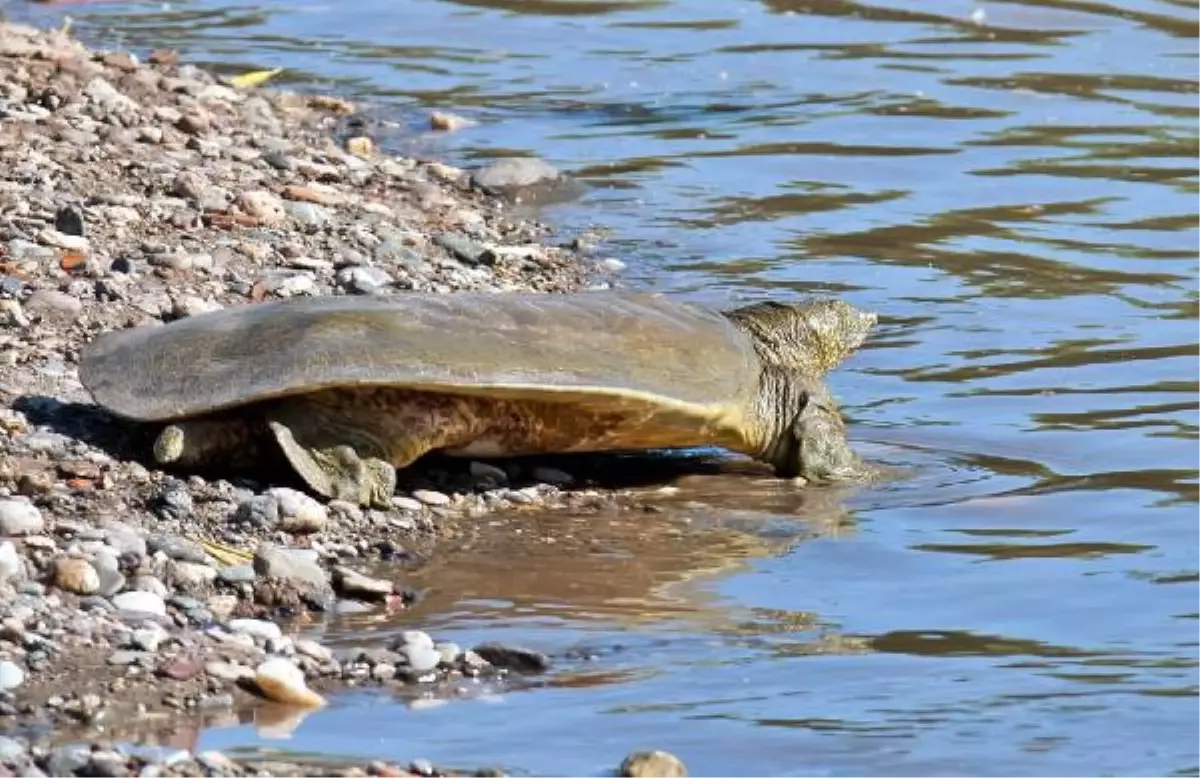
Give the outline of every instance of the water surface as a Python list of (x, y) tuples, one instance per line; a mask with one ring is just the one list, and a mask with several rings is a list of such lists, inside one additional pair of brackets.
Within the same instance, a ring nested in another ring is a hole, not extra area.
[[(201, 732), (202, 747), (259, 747), (502, 766), (514, 772), (600, 774), (635, 747), (669, 748), (702, 774), (1192, 774), (1200, 769), (1197, 741), (1197, 9), (1192, 2), (955, 2), (503, 0), (298, 0), (271, 4), (201, 0), (73, 6), (78, 27), (95, 39), (134, 47), (177, 46), (188, 58), (232, 69), (286, 66), (285, 83), (368, 98), (410, 130), (393, 140), (467, 165), (509, 153), (541, 155), (592, 185), (587, 197), (546, 214), (563, 226), (599, 225), (614, 230), (603, 251), (628, 263), (626, 281), (715, 304), (828, 291), (883, 314), (879, 335), (832, 378), (859, 446), (874, 458), (910, 468), (909, 476), (866, 489), (799, 491), (741, 472), (684, 477), (659, 514), (499, 518), (471, 545), (415, 574), (432, 597), (404, 617), (348, 616), (324, 626), (329, 641), (372, 642), (414, 624), (455, 640), (511, 639), (561, 656), (556, 673), (525, 690), (469, 690), (445, 704), (352, 693), (297, 725), (291, 740), (263, 740), (250, 724)], [(416, 131), (429, 109), (455, 110), (480, 124), (446, 137)]]

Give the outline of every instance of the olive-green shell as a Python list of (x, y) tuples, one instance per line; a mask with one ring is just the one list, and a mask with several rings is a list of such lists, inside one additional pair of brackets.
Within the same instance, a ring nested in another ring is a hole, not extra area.
[(610, 399), (667, 406), (706, 419), (722, 414), (753, 395), (760, 369), (749, 337), (718, 312), (644, 293), (586, 292), (574, 294), (499, 293), (403, 294), (384, 296), (325, 296), (238, 306), (157, 326), (145, 326), (104, 334), (85, 349), (80, 366), (80, 380), (98, 403), (123, 416), (150, 422), (192, 416), (266, 399), (334, 387), (389, 386), (452, 393), (590, 403)]

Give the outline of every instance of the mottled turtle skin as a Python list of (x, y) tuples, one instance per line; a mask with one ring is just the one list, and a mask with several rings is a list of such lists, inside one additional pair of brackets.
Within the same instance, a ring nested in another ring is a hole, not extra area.
[(815, 299), (793, 304), (766, 302), (721, 312), (646, 293), (588, 292), (573, 294), (501, 293), (406, 294), (362, 297), (325, 296), (239, 306), (168, 323), (107, 333), (85, 348), (79, 378), (97, 403), (130, 420), (168, 423), (154, 444), (157, 461), (181, 467), (250, 464), (275, 444), (311, 489), (323, 496), (367, 505), (387, 505), (395, 488), (396, 472), (429, 451), (475, 457), (715, 446), (744, 453), (772, 465), (779, 476), (823, 481), (858, 479), (868, 471), (847, 444), (841, 413), (821, 379), (862, 344), (877, 318), (836, 299)]

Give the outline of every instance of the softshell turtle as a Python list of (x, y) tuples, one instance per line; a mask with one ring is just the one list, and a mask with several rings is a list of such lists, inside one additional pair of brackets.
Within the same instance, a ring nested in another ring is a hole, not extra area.
[(877, 318), (834, 298), (790, 304), (762, 302), (722, 313), (648, 293), (590, 292), (565, 294), (463, 293), (357, 297), (325, 296), (239, 306), (152, 326), (107, 333), (88, 345), (80, 361), (80, 380), (96, 401), (121, 417), (167, 424), (155, 442), (154, 455), (162, 465), (250, 464), (276, 443), (297, 473), (319, 495), (366, 505), (389, 505), (397, 471), (431, 450), (471, 457), (719, 446), (771, 463), (778, 475), (821, 480), (853, 480), (867, 471), (848, 445), (840, 412), (821, 378), (861, 344)]

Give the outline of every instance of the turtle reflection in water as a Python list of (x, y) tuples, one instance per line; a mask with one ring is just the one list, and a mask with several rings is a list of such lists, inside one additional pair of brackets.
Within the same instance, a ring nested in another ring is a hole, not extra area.
[(834, 298), (789, 304), (762, 302), (722, 313), (646, 293), (586, 292), (573, 294), (501, 293), (406, 294), (370, 297), (324, 296), (234, 307), (169, 323), (108, 333), (91, 343), (81, 358), (80, 379), (95, 400), (121, 417), (166, 424), (153, 449), (158, 462), (175, 466), (252, 465), (267, 445), (277, 445), (308, 487), (323, 496), (370, 506), (388, 506), (396, 484), (396, 472), (429, 451), (471, 457), (717, 446), (747, 454), (772, 465), (779, 476), (822, 481), (859, 479), (870, 472), (847, 444), (841, 414), (821, 378), (860, 346), (877, 318)]

